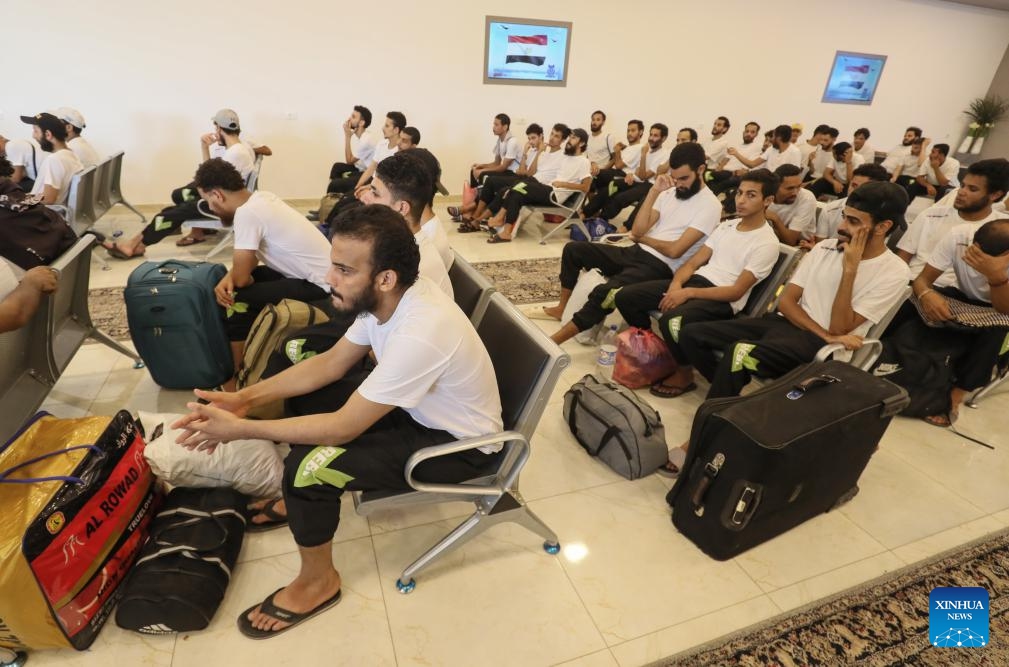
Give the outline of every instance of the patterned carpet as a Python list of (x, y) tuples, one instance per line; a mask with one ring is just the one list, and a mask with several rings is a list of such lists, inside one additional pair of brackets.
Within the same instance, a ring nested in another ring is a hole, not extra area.
[[(557, 280), (559, 268), (559, 259), (548, 259), (475, 263), (475, 267), (494, 282), (498, 290), (517, 305), (542, 302), (557, 298), (558, 292)], [(89, 307), (95, 325), (118, 340), (126, 340), (130, 338), (121, 288), (97, 288), (89, 291)]]
[[(798, 667), (808, 665), (835, 665), (854, 664), (870, 666), (913, 665), (943, 667), (974, 665), (1004, 666), (1009, 664), (1009, 556), (1009, 529), (949, 551), (926, 562), (908, 567), (829, 599), (747, 629), (729, 637), (652, 664), (698, 667), (718, 665)], [(983, 586), (990, 594), (990, 626), (991, 644), (983, 648), (935, 648), (929, 644), (929, 592), (938, 586)]]

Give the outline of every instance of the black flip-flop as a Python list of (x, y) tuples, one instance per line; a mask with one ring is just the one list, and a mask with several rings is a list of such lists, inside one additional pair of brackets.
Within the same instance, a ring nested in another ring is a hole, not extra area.
[[(342, 590), (338, 590), (333, 596), (308, 612), (302, 613), (295, 613), (277, 606), (273, 602), (275, 595), (284, 589), (278, 589), (259, 604), (249, 607), (237, 619), (238, 628), (243, 635), (253, 639), (264, 639), (281, 634), (307, 620), (338, 604), (342, 598)], [(262, 630), (254, 627), (247, 616), (259, 606), (261, 612), (277, 620), (291, 624), (279, 630)]]
[(486, 241), (491, 244), (508, 243), (512, 242), (512, 239), (506, 239), (495, 233), (492, 237)]
[(460, 223), (457, 231), (460, 233), (472, 233), (481, 231), (480, 227), (474, 227), (464, 221)]
[[(288, 517), (279, 513), (275, 510), (276, 505), (283, 500), (280, 498), (276, 498), (269, 501), (261, 508), (247, 508), (247, 519), (246, 532), (251, 533), (264, 532), (276, 529), (288, 525)], [(254, 522), (253, 517), (260, 514), (267, 516), (268, 521), (262, 522)]]
[(675, 398), (695, 390), (697, 387), (696, 383), (691, 383), (684, 387), (677, 387), (663, 384), (661, 382), (651, 385), (649, 391), (651, 395), (662, 398)]
[(204, 238), (196, 238), (187, 235), (183, 237), (183, 238), (176, 242), (176, 246), (181, 247), (187, 247), (205, 242), (207, 240)]

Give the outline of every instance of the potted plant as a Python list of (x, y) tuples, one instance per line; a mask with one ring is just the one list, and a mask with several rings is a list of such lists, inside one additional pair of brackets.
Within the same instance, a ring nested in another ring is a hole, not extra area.
[(989, 95), (982, 98), (976, 98), (969, 103), (968, 108), (962, 112), (971, 119), (967, 135), (961, 144), (958, 152), (976, 154), (980, 153), (984, 142), (984, 138), (988, 136), (995, 124), (1009, 113), (1009, 102), (996, 95)]

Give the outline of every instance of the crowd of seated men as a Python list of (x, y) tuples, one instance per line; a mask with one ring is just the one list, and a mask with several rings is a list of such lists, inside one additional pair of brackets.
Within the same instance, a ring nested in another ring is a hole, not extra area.
[[(881, 166), (864, 156), (870, 131), (861, 127), (850, 145), (834, 143), (839, 132), (825, 125), (800, 145), (801, 129), (782, 123), (766, 134), (760, 151), (754, 149), (761, 126), (747, 122), (738, 145), (729, 140), (730, 120), (720, 116), (702, 143), (694, 129), (681, 128), (667, 153), (668, 126), (630, 121), (625, 144), (604, 133), (605, 114), (595, 111), (588, 131), (556, 122), (546, 136), (538, 123), (528, 126), (524, 146), (512, 138), (507, 114), (494, 117), (494, 159), (471, 166), (469, 177), (480, 197), (452, 210), (462, 234), (489, 228), (491, 244), (511, 241), (520, 208), (559, 200), (577, 191), (590, 192), (585, 214), (618, 216), (630, 208), (625, 243), (569, 242), (559, 263), (560, 301), (543, 312), (560, 321), (582, 270), (598, 269), (606, 279), (552, 336), (559, 345), (599, 323), (615, 308), (634, 326), (650, 327), (650, 312), (659, 311), (659, 330), (679, 367), (650, 388), (653, 395), (667, 400), (697, 390), (698, 374), (709, 382), (708, 397), (736, 396), (752, 377), (774, 377), (813, 359), (823, 344), (839, 343), (848, 355), (860, 347), (867, 331), (898, 303), (910, 282), (923, 309), (935, 322), (950, 318), (948, 299), (961, 298), (1009, 315), (1009, 216), (996, 208), (1009, 192), (1009, 162), (999, 158), (973, 163), (960, 184), (939, 144), (926, 159), (920, 130), (912, 127)], [(299, 547), (300, 569), (293, 581), (240, 614), (239, 631), (258, 639), (279, 634), (340, 602), (342, 582), (331, 556), (344, 491), (405, 488), (404, 464), (417, 449), (502, 429), (501, 406), (492, 364), (474, 328), (452, 300), (448, 239), (431, 207), (441, 169), (399, 112), (388, 112), (381, 141), (366, 136), (371, 111), (357, 106), (346, 124), (345, 161), (332, 167), (329, 188), (348, 200), (327, 238), (272, 193), (246, 191), (244, 167), (254, 151), (237, 145), (238, 115), (226, 108), (214, 116), (215, 133), (201, 142), (208, 150), (181, 204), (199, 200), (236, 230), (232, 268), (216, 288), (217, 301), (227, 313), (235, 360), (257, 310), (282, 298), (329, 299), (337, 316), (329, 323), (298, 332), (280, 348), (262, 381), (240, 390), (202, 391), (174, 427), (184, 429), (179, 444), (206, 452), (245, 437), (291, 442), (281, 497), (255, 504), (253, 523), (287, 523)], [(988, 380), (1009, 330), (997, 327), (981, 333), (928, 329), (961, 338), (948, 421), (966, 393)], [(738, 317), (753, 288), (772, 272), (781, 243), (801, 246), (806, 255), (784, 287), (774, 312)], [(459, 481), (484, 475), (499, 454), (496, 447), (436, 459), (417, 472), (424, 480)], [(887, 244), (892, 234), (904, 232), (910, 193), (938, 198), (955, 186), (955, 199), (932, 206), (911, 223), (895, 254)], [(16, 313), (55, 285), (39, 271), (12, 301)], [(285, 419), (245, 419), (250, 408), (285, 399)], [(165, 231), (154, 227), (136, 240), (108, 248), (128, 257), (142, 254), (144, 244)], [(684, 447), (672, 449), (666, 470), (675, 475), (684, 459)], [(220, 143), (233, 159), (210, 156), (209, 147)], [(817, 194), (832, 200), (817, 219)]]

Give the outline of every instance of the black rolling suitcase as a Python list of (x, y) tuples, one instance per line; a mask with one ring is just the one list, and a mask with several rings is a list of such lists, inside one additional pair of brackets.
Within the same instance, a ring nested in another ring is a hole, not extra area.
[(906, 392), (898, 386), (842, 362), (830, 361), (805, 366), (746, 396), (706, 401), (698, 410), (693, 421), (688, 452), (681, 477), (666, 498), (673, 510), (673, 525), (704, 552), (717, 560), (729, 559), (851, 499), (858, 491), (857, 482), (890, 422), (909, 402)]

